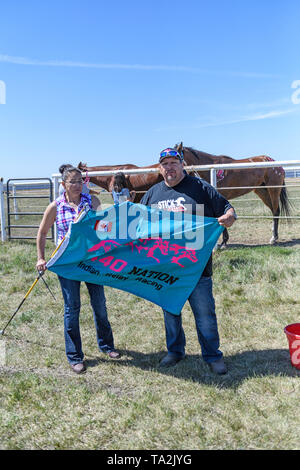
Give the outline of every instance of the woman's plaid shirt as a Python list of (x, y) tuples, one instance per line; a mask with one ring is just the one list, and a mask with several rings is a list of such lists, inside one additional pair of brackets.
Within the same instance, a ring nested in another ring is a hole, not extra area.
[(69, 205), (69, 204), (65, 197), (65, 191), (60, 197), (56, 199), (57, 211), (56, 219), (57, 233), (57, 237), (58, 243), (63, 239), (67, 232), (71, 222), (74, 221), (79, 212), (80, 212), (86, 203), (88, 203), (90, 208), (92, 208), (91, 196), (88, 194), (81, 194), (81, 198), (80, 203), (77, 208), (77, 210)]

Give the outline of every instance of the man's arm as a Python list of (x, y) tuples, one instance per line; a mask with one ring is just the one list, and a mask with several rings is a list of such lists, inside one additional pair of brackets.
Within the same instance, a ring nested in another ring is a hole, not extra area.
[(233, 207), (226, 198), (219, 193), (216, 188), (208, 184), (206, 185), (211, 203), (214, 209), (215, 215), (220, 225), (221, 225), (227, 228), (231, 227), (237, 218), (235, 211)]

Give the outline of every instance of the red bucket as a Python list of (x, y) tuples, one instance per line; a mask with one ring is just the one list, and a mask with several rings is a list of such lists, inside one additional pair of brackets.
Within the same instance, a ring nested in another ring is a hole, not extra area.
[(287, 337), (289, 345), (289, 348), (291, 363), (296, 369), (300, 370), (300, 323), (295, 323), (289, 325), (285, 327), (284, 331)]

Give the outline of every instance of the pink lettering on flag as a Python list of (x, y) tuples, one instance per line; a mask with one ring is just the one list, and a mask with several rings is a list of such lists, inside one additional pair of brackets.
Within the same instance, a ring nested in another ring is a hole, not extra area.
[(176, 255), (179, 254), (179, 256), (173, 256), (171, 260), (172, 263), (175, 263), (182, 267), (184, 267), (185, 266), (179, 263), (179, 259), (186, 258), (193, 262), (197, 262), (198, 259), (197, 259), (195, 250), (188, 250), (181, 246), (176, 244), (172, 244), (170, 247), (170, 250), (175, 252)]
[[(182, 259), (187, 259), (194, 263), (198, 261), (195, 250), (189, 250), (182, 246), (175, 243), (171, 243), (167, 240), (163, 240), (162, 238), (156, 237), (157, 238), (139, 239), (125, 244), (125, 246), (131, 246), (132, 251), (137, 250), (138, 254), (141, 254), (144, 249), (148, 258), (153, 258), (158, 263), (160, 263), (160, 259), (153, 254), (159, 253), (164, 256), (171, 255), (173, 251), (174, 253), (169, 262), (177, 264), (181, 267), (185, 266), (178, 261)], [(92, 252), (99, 250), (103, 248), (105, 253), (110, 252), (114, 247), (123, 246), (114, 240), (103, 240), (92, 247), (87, 251)], [(97, 260), (97, 256), (91, 259), (93, 261)], [(151, 246), (147, 246), (151, 240), (152, 242)]]
[[(90, 252), (96, 251), (102, 248), (104, 248), (104, 251), (105, 253), (110, 251), (114, 248), (113, 247), (119, 246), (121, 245), (117, 242), (113, 240), (102, 240), (102, 241), (95, 245), (87, 251)], [(98, 257), (96, 255), (95, 257), (90, 260), (92, 261), (96, 261)]]
[(121, 244), (113, 240), (102, 240), (101, 242), (95, 245), (87, 251), (90, 252), (92, 252), (100, 249), (103, 247), (105, 252), (111, 251), (115, 246), (120, 246)]
[(171, 257), (171, 263), (175, 263), (182, 267), (185, 267), (177, 261), (180, 259), (186, 258), (193, 262), (193, 263), (198, 261), (195, 250), (188, 250), (184, 247), (177, 244), (173, 244), (168, 241), (156, 236), (154, 244), (150, 247), (146, 246), (149, 241), (152, 240), (151, 238), (147, 239), (137, 239), (139, 240), (134, 242), (130, 242), (126, 245), (131, 245), (133, 252), (134, 246), (140, 255), (142, 249), (147, 251), (147, 257), (150, 257), (154, 259), (160, 264), (160, 260), (154, 256), (155, 250), (159, 250), (161, 255), (165, 256), (170, 254), (169, 251), (174, 251), (176, 256)]

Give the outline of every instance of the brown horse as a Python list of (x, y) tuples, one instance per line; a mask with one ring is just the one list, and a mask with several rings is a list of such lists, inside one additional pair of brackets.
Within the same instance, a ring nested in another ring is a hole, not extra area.
[[(274, 217), (273, 222), (272, 237), (269, 244), (277, 243), (278, 235), (278, 216), (282, 213), (287, 216), (289, 215), (289, 203), (285, 185), (285, 174), (283, 168), (270, 167), (266, 168), (258, 168), (230, 170), (222, 170), (218, 172), (218, 182), (217, 187), (218, 191), (228, 199), (233, 199), (253, 191), (259, 196), (264, 203), (271, 211)], [(274, 161), (270, 157), (263, 155), (237, 160), (227, 156), (218, 156), (199, 151), (189, 147), (183, 147), (182, 143), (174, 146), (179, 152), (183, 153), (186, 166), (216, 164), (257, 162)], [(163, 179), (160, 173), (150, 173), (126, 175), (126, 180), (129, 190), (133, 190), (137, 192), (134, 202), (139, 202), (144, 194), (149, 188)], [(83, 172), (118, 170), (127, 173), (123, 170), (130, 169), (138, 169), (159, 168), (159, 163), (146, 167), (139, 167), (133, 164), (88, 167), (86, 164), (80, 162), (78, 168)], [(112, 176), (91, 176), (90, 181), (110, 192), (112, 191)], [(205, 171), (197, 170), (196, 176), (198, 175), (205, 180), (210, 182), (210, 175), (209, 171)], [(227, 244), (229, 237), (227, 229), (223, 230), (223, 240), (221, 247)], [(241, 189), (223, 189), (221, 188), (241, 187)]]
[[(263, 202), (271, 211), (273, 215), (273, 220), (272, 237), (269, 244), (275, 244), (278, 239), (278, 218), (281, 212), (286, 216), (290, 216), (290, 206), (285, 185), (285, 173), (282, 167), (269, 167), (265, 168), (259, 168), (228, 170), (222, 170), (218, 172), (217, 190), (229, 200), (236, 198), (253, 191), (258, 195)], [(182, 151), (187, 165), (206, 165), (211, 164), (244, 163), (275, 161), (273, 159), (265, 155), (241, 159), (236, 159), (226, 156), (217, 156), (196, 150), (190, 147), (183, 147), (182, 143), (174, 147), (179, 151)], [(209, 171), (196, 170), (200, 177), (210, 182), (210, 175)], [(226, 245), (229, 238), (227, 228), (223, 233), (223, 242), (221, 246)], [(236, 188), (241, 186), (241, 189), (221, 189), (224, 188)]]

